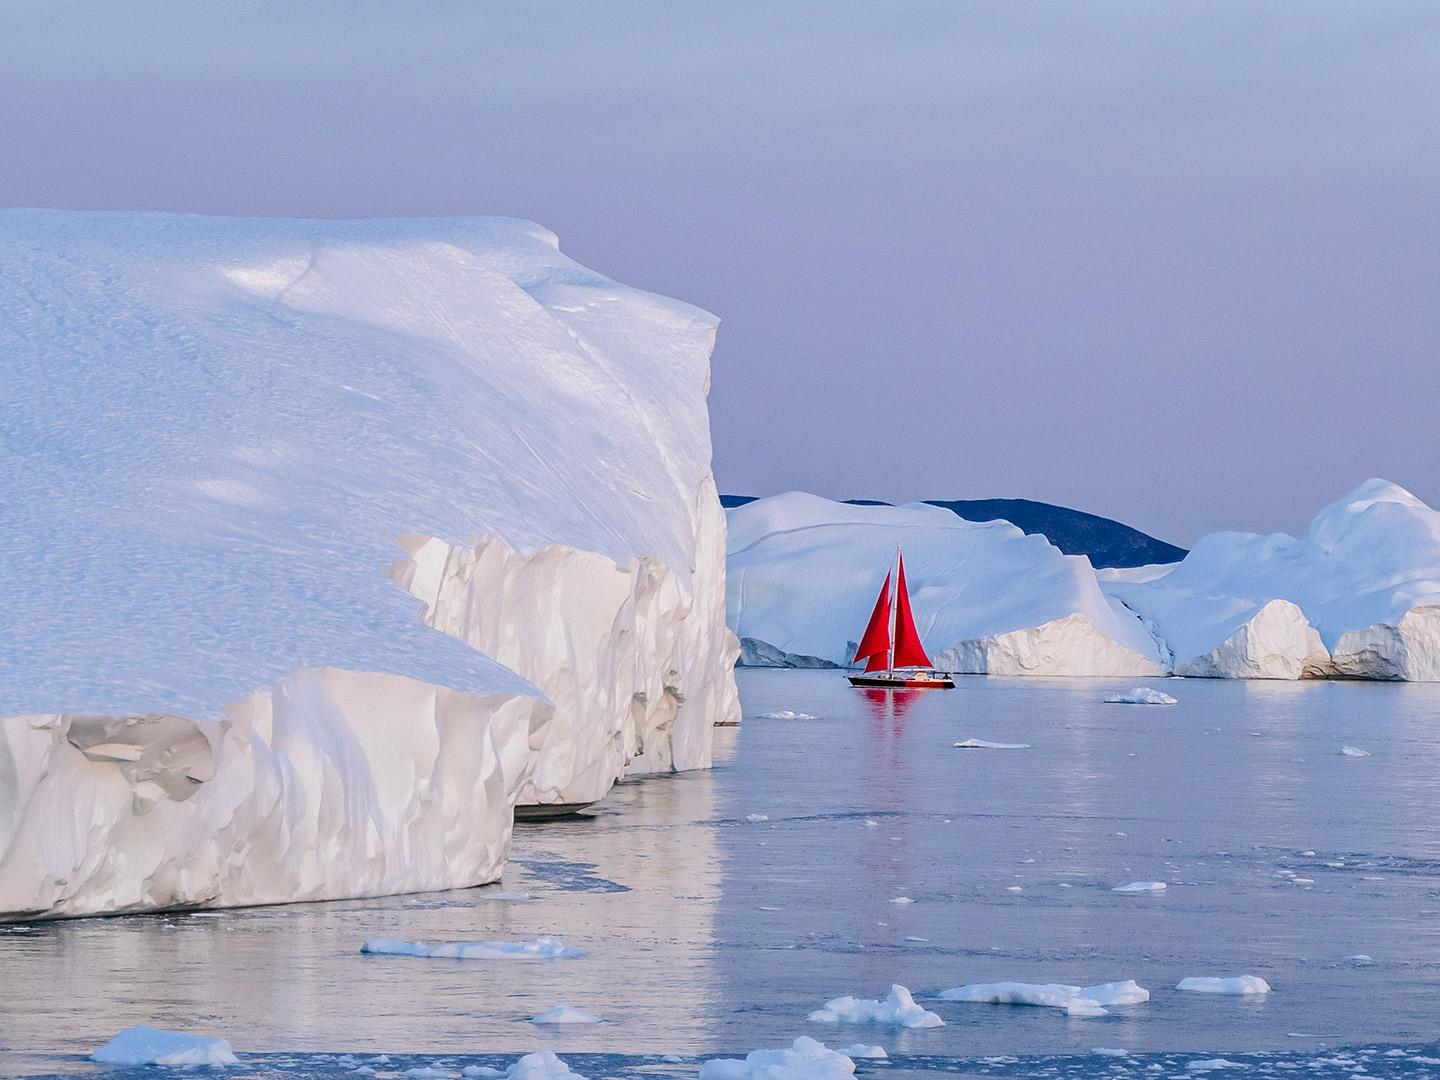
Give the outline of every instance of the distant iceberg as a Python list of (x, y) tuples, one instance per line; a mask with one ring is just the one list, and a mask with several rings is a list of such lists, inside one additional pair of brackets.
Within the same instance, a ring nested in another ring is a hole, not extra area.
[(712, 723), (740, 718), (731, 667), (739, 645), (723, 625), (724, 521), (711, 477), (706, 396), (716, 319), (691, 306), (624, 287), (570, 261), (543, 227), (517, 220), (298, 221), (16, 210), (0, 212), (0, 532), (0, 632), (0, 915), (38, 916), (334, 898), (475, 885), (499, 876), (516, 802), (573, 804), (598, 800), (621, 775), (708, 766)]

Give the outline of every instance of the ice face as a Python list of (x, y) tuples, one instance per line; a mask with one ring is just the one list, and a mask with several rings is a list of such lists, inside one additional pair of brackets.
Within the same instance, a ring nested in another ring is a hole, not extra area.
[[(513, 802), (590, 802), (624, 774), (707, 766), (713, 722), (739, 719), (730, 666), (738, 646), (723, 625), (724, 521), (712, 483), (705, 398), (715, 319), (694, 307), (620, 286), (571, 262), (538, 225), (501, 219), (341, 222), (0, 211), (0, 338), (6, 406), (0, 418), (0, 580), (5, 586), (0, 657), (0, 912), (72, 914), (182, 904), (234, 904), (479, 884), (499, 873)], [(45, 824), (84, 812), (105, 827), (71, 833)], [(225, 837), (193, 857), (187, 829)]]

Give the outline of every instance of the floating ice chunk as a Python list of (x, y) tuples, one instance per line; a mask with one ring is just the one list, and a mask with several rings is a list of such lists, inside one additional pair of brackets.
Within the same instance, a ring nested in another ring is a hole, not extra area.
[(1129, 1057), (1129, 1052), (1125, 1049), (1101, 1047), (1092, 1048), (1091, 1053), (1098, 1056), (1115, 1057)]
[(1239, 1063), (1222, 1058), (1214, 1058), (1191, 1061), (1186, 1066), (1187, 1071), (1192, 1073), (1207, 1072), (1223, 1069), (1244, 1067)]
[(1025, 1005), (1063, 1009), (1073, 1016), (1106, 1016), (1105, 1006), (1117, 1006), (1143, 1003), (1149, 1000), (1149, 992), (1131, 979), (1085, 987), (1062, 984), (1033, 984), (1017, 982), (1003, 982), (983, 984), (970, 984), (945, 990), (938, 995), (941, 1000), (1001, 1004)]
[(757, 719), (780, 720), (816, 720), (816, 716), (802, 712), (790, 710), (781, 710), (757, 715)]
[(1104, 703), (1134, 704), (1149, 705), (1172, 705), (1177, 704), (1177, 699), (1165, 693), (1146, 687), (1137, 687), (1126, 693), (1110, 696), (1103, 699)]
[(90, 1060), (101, 1063), (120, 1065), (157, 1065), (178, 1066), (239, 1064), (229, 1042), (225, 1039), (172, 1031), (142, 1025), (128, 1028), (120, 1032), (90, 1056)]
[(916, 1005), (908, 988), (895, 983), (888, 997), (882, 1001), (845, 996), (829, 1000), (822, 1009), (812, 1012), (807, 1019), (812, 1022), (827, 1023), (864, 1023), (885, 1024), (907, 1028), (926, 1028), (943, 1026), (943, 1020), (936, 1014)]
[(1023, 887), (1017, 885), (1008, 886), (1006, 891), (1014, 893), (1019, 893), (1023, 892)]
[(768, 815), (757, 813), (747, 814), (745, 820), (752, 823), (757, 823), (769, 821)]
[(907, 905), (915, 903), (915, 900), (907, 896), (901, 896), (897, 897), (891, 898), (889, 902), (899, 905)]
[(442, 1068), (433, 1065), (431, 1066), (408, 1068), (403, 1075), (413, 1080), (454, 1080), (457, 1074)]
[(1155, 893), (1167, 891), (1167, 883), (1157, 881), (1134, 881), (1123, 885), (1113, 887), (1110, 891), (1117, 893)]
[(506, 1075), (505, 1071), (482, 1065), (473, 1065), (465, 1067), (462, 1071), (462, 1076), (470, 1080), (493, 1080)]
[(1356, 954), (1347, 957), (1348, 960), (1359, 965), (1370, 965), (1377, 962), (1368, 954)]
[(601, 1018), (581, 1009), (575, 1008), (565, 1004), (559, 1004), (532, 1018), (530, 1023), (540, 1025), (596, 1024), (602, 1022)]
[(698, 1080), (845, 1080), (855, 1072), (854, 1062), (845, 1054), (830, 1050), (823, 1043), (802, 1035), (787, 1049), (753, 1051), (744, 1059), (713, 1059), (702, 1064)]
[(1246, 975), (1235, 977), (1186, 977), (1176, 986), (1176, 990), (1189, 992), (1230, 995), (1264, 994), (1270, 992), (1270, 987), (1264, 979), (1256, 976)]
[(1030, 748), (1030, 744), (1023, 744), (992, 742), (972, 738), (951, 744), (956, 748), (975, 749), (1025, 749)]
[(1343, 744), (1340, 752), (1341, 755), (1351, 757), (1367, 757), (1371, 756), (1370, 752), (1348, 744)]
[(504, 1075), (510, 1080), (587, 1080), (582, 1076), (572, 1071), (564, 1061), (550, 1051), (526, 1054), (507, 1069)]
[(366, 939), (360, 951), (367, 954), (412, 956), (438, 958), (502, 960), (529, 960), (571, 958), (585, 955), (583, 949), (568, 947), (561, 940), (551, 937), (541, 937), (533, 940), (512, 942), (496, 941), (460, 941), (433, 943), (381, 938)]
[(869, 1045), (861, 1043), (856, 1043), (839, 1052), (851, 1058), (885, 1059), (889, 1056), (883, 1047), (876, 1045)]

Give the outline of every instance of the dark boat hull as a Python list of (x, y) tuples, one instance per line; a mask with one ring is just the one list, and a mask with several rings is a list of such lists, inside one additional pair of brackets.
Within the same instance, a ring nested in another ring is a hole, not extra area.
[(920, 688), (949, 689), (955, 686), (953, 679), (949, 675), (923, 676), (880, 676), (863, 674), (846, 676), (853, 687), (872, 688)]

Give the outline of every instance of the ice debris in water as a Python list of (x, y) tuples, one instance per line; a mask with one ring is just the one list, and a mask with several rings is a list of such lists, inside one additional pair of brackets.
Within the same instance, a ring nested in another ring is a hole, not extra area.
[(128, 1028), (118, 1033), (106, 1044), (91, 1054), (90, 1061), (118, 1065), (157, 1065), (178, 1066), (239, 1064), (228, 1041), (224, 1039), (172, 1031), (142, 1025)]
[(1343, 744), (1340, 752), (1343, 756), (1354, 757), (1367, 757), (1371, 756), (1370, 752), (1348, 744)]
[(462, 1071), (462, 1076), (470, 1080), (493, 1080), (506, 1075), (505, 1071), (482, 1065), (473, 1065), (465, 1067)]
[(845, 1080), (855, 1072), (854, 1062), (845, 1054), (828, 1049), (823, 1043), (802, 1035), (787, 1049), (753, 1051), (743, 1059), (715, 1059), (705, 1062), (700, 1069), (699, 1080)]
[(589, 1024), (602, 1023), (601, 1018), (581, 1009), (575, 1008), (562, 1003), (532, 1018), (530, 1023), (540, 1025)]
[(1066, 984), (1034, 984), (1018, 982), (1003, 982), (965, 985), (945, 990), (938, 995), (941, 1000), (952, 1001), (1039, 1006), (1062, 1009), (1075, 1016), (1102, 1016), (1107, 1014), (1106, 1006), (1138, 1004), (1149, 1000), (1150, 992), (1131, 979), (1083, 987)]
[(1177, 699), (1165, 693), (1146, 687), (1137, 687), (1126, 693), (1114, 695), (1104, 698), (1104, 703), (1134, 704), (1149, 705), (1172, 705), (1177, 704)]
[(1186, 1066), (1187, 1072), (1200, 1073), (1230, 1068), (1239, 1068), (1244, 1067), (1239, 1063), (1223, 1058), (1213, 1058), (1191, 1061)]
[(768, 821), (769, 819), (768, 815), (757, 813), (747, 814), (745, 820), (752, 823), (758, 823)]
[(816, 716), (802, 712), (790, 710), (781, 710), (757, 715), (757, 719), (780, 720), (813, 720), (818, 718)]
[(916, 901), (907, 896), (891, 897), (890, 903), (900, 905), (906, 905), (914, 903)]
[(583, 949), (568, 947), (559, 939), (547, 936), (532, 940), (512, 942), (496, 941), (459, 941), (435, 943), (383, 938), (366, 939), (360, 951), (367, 954), (412, 956), (434, 958), (520, 960), (571, 958), (585, 955)]
[(1181, 991), (1212, 994), (1237, 995), (1264, 994), (1270, 992), (1270, 987), (1264, 979), (1256, 976), (1247, 975), (1235, 977), (1186, 977), (1176, 986), (1176, 990)]
[(956, 748), (975, 749), (1025, 749), (1030, 748), (1030, 744), (992, 742), (971, 738), (951, 744)]
[(826, 1023), (885, 1024), (907, 1028), (926, 1028), (943, 1026), (943, 1020), (936, 1014), (926, 1010), (915, 1003), (910, 991), (902, 985), (894, 984), (888, 997), (882, 1001), (871, 999), (858, 999), (852, 996), (839, 997), (828, 1001), (822, 1009), (813, 1012), (806, 1018), (812, 1022)]
[(550, 1051), (526, 1054), (507, 1069), (504, 1075), (510, 1080), (586, 1080), (586, 1078), (572, 1071), (564, 1061)]
[(1134, 881), (1126, 884), (1113, 887), (1110, 891), (1117, 893), (1156, 893), (1166, 891), (1168, 886), (1165, 882), (1153, 881)]
[(432, 1065), (423, 1067), (414, 1067), (406, 1070), (404, 1076), (414, 1080), (452, 1080), (457, 1074), (437, 1066)]
[(889, 1056), (882, 1046), (856, 1043), (839, 1052), (853, 1059), (858, 1058), (883, 1059)]

